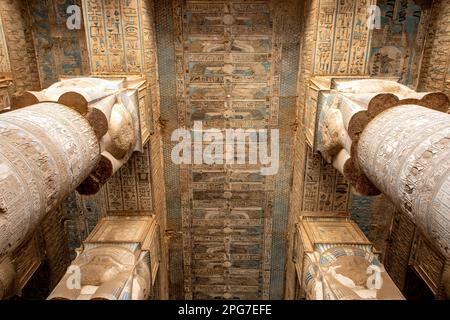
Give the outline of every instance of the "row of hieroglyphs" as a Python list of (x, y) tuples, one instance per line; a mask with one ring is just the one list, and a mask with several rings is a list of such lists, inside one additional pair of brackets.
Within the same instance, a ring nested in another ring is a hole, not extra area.
[[(5, 76), (3, 75), (8, 74), (11, 72), (11, 68), (10, 64), (9, 57), (6, 40), (3, 29), (3, 24), (0, 16), (0, 80)], [(0, 112), (8, 108), (10, 104), (9, 86), (7, 81), (3, 82), (0, 82)]]
[[(373, 1), (366, 0), (356, 1), (347, 0), (338, 2), (333, 0), (320, 2), (317, 26), (317, 41), (315, 51), (314, 71), (316, 75), (327, 74), (363, 74), (367, 69), (370, 57), (370, 73), (377, 75), (400, 75), (405, 82), (414, 84), (417, 73), (415, 61), (420, 54), (411, 46), (422, 41), (428, 14), (422, 3), (406, 4), (402, 1), (380, 1), (376, 11), (372, 10)], [(90, 54), (91, 69), (94, 74), (113, 72), (139, 73), (143, 70), (144, 56), (142, 47), (143, 37), (142, 0), (117, 0), (113, 1), (93, 0), (83, 0), (82, 6), (72, 5), (66, 0), (55, 1), (57, 21), (66, 14), (66, 25), (69, 30), (81, 29), (81, 18), (84, 13), (86, 27), (88, 47)], [(78, 56), (67, 56), (61, 63), (62, 68), (67, 66), (72, 74), (81, 68), (79, 61), (82, 57)], [(369, 50), (370, 40), (370, 31), (367, 25), (373, 15), (375, 20), (373, 35), (376, 42), (372, 43), (373, 50)], [(37, 40), (45, 44), (46, 40), (54, 43), (55, 39), (45, 39), (47, 31), (41, 33), (35, 28)], [(65, 55), (70, 55), (73, 40), (64, 38), (65, 45), (69, 45), (68, 50), (63, 50)], [(30, 12), (47, 10), (33, 5)], [(31, 15), (34, 19), (43, 12)], [(43, 68), (40, 73), (50, 70)], [(211, 28), (208, 33), (215, 33)], [(43, 59), (42, 63), (50, 62)], [(59, 59), (57, 54), (53, 59)], [(72, 70), (68, 64), (73, 64)]]
[[(5, 37), (3, 29), (3, 25), (1, 17), (0, 18), (0, 76), (2, 74), (11, 72), (11, 69), (9, 59), (8, 51)], [(0, 105), (0, 110), (2, 109)]]
[(143, 39), (142, 28), (141, 5), (140, 0), (128, 0), (124, 1), (118, 0), (109, 1), (99, 0), (83, 0), (83, 6), (85, 18), (88, 45), (91, 61), (91, 72), (96, 74), (116, 72), (121, 73), (139, 73), (143, 72), (144, 58), (142, 45)]
[(357, 1), (349, 0), (338, 1), (332, 0), (320, 1), (319, 14), (317, 24), (317, 37), (313, 67), (314, 74), (319, 75), (333, 74), (338, 75), (360, 75), (366, 72), (368, 61), (368, 54), (370, 29), (367, 26), (367, 22), (371, 16), (370, 6), (374, 4), (372, 0), (361, 0)]
[(414, 1), (386, 0), (375, 1), (367, 0), (354, 1), (350, 0), (338, 1), (329, 0), (318, 3), (317, 38), (313, 71), (315, 75), (361, 75), (369, 73), (375, 76), (399, 76), (402, 82), (408, 85), (417, 86), (418, 74), (430, 13), (430, 3), (418, 0)]

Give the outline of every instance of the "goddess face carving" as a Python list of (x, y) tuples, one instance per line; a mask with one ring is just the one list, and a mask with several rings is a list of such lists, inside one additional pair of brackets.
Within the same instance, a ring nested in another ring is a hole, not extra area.
[(348, 300), (371, 299), (398, 299), (402, 297), (397, 288), (393, 285), (384, 268), (373, 253), (361, 248), (351, 247), (333, 247), (321, 253), (315, 252), (306, 256), (304, 281), (307, 298), (314, 300)]
[[(149, 269), (143, 257), (137, 258), (134, 252), (125, 247), (108, 245), (99, 245), (101, 246), (87, 249), (79, 254), (63, 278), (48, 299), (106, 299), (110, 300), (125, 299), (145, 299), (148, 297), (151, 278)], [(72, 274), (69, 270), (79, 270), (78, 274)], [(79, 275), (79, 279), (75, 276)]]
[(98, 255), (100, 256), (95, 256), (86, 264), (80, 266), (81, 282), (81, 286), (90, 285), (99, 286), (103, 283), (110, 281), (117, 277), (121, 272), (129, 272), (131, 268), (120, 264), (119, 262), (110, 256), (106, 255)]

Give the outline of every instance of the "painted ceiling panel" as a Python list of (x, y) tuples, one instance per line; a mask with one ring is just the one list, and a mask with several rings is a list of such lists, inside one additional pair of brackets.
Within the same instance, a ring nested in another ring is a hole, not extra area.
[[(288, 156), (291, 123), (295, 118), (295, 95), (299, 55), (298, 19), (292, 29), (286, 14), (290, 1), (240, 1), (159, 1), (155, 3), (158, 44), (159, 72), (162, 81), (176, 88), (176, 92), (170, 92), (161, 87), (161, 101), (162, 115), (171, 121), (176, 117), (180, 128), (192, 129), (195, 122), (201, 121), (203, 129), (216, 128), (223, 133), (228, 129), (282, 129), (280, 162), (290, 168)], [(180, 276), (171, 278), (171, 291), (174, 298), (203, 299), (261, 299), (270, 297), (271, 270), (284, 269), (285, 228), (277, 234), (276, 243), (272, 243), (273, 210), (277, 210), (277, 224), (286, 225), (290, 169), (284, 169), (274, 175), (261, 175), (261, 164), (251, 164), (248, 145), (244, 164), (238, 164), (186, 165), (170, 168), (166, 173), (169, 224), (178, 235), (171, 239), (171, 273), (183, 274), (183, 285)], [(170, 153), (173, 146), (170, 136), (175, 127), (173, 121), (165, 135), (165, 160), (170, 162)], [(291, 88), (292, 97), (285, 96), (280, 99), (281, 73), (284, 69), (288, 74), (283, 89)], [(283, 278), (280, 272), (272, 281), (280, 283), (272, 297), (281, 296)], [(288, 122), (279, 123), (278, 114), (282, 98)], [(287, 70), (281, 67), (283, 43), (290, 43), (285, 48)], [(279, 251), (275, 261), (270, 257), (273, 245)], [(176, 107), (168, 102), (176, 100)], [(180, 263), (180, 254), (183, 261), (183, 270)], [(282, 33), (283, 28), (290, 30)]]

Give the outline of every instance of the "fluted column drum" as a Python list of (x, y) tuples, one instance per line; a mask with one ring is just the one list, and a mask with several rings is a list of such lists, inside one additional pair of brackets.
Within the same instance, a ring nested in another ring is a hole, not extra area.
[(418, 227), (434, 241), (446, 256), (450, 256), (450, 115), (415, 105), (403, 105), (386, 110), (370, 121), (364, 130), (359, 140), (357, 152), (359, 165), (370, 180), (378, 189), (390, 197), (393, 202), (404, 212), (410, 215)]
[(86, 119), (78, 113), (65, 106), (55, 103), (41, 103), (26, 108), (0, 115), (0, 259), (9, 252), (15, 249), (46, 213), (56, 208), (62, 200), (82, 182), (96, 166), (100, 156), (100, 148), (96, 135)]

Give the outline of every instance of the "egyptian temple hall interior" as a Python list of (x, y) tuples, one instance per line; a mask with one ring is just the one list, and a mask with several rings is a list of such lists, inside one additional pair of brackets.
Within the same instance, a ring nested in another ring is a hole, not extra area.
[(450, 0), (0, 0), (0, 300), (450, 300)]

